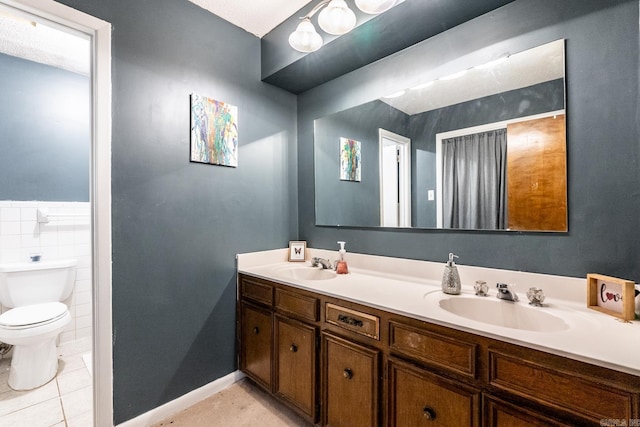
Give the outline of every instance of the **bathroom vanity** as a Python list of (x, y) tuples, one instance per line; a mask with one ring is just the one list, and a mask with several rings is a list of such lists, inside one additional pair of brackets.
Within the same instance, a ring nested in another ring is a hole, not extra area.
[[(438, 264), (415, 261), (384, 259), (385, 267), (379, 269), (380, 257), (349, 254), (351, 275), (341, 277), (328, 270), (313, 269), (307, 264), (283, 262), (279, 251), (268, 251), (264, 257), (252, 253), (238, 263), (238, 341), (240, 369), (250, 378), (314, 424), (337, 426), (527, 426), (612, 425), (617, 421), (634, 422), (640, 418), (640, 369), (637, 355), (608, 356), (634, 348), (626, 339), (640, 336), (639, 322), (624, 324), (608, 316), (571, 306), (570, 300), (563, 300), (568, 289), (550, 290), (548, 307), (523, 307), (517, 316), (526, 316), (539, 309), (566, 322), (500, 325), (470, 320), (436, 307), (438, 298), (480, 299), (464, 288), (482, 269), (462, 268), (463, 296), (446, 296), (438, 290), (437, 280), (428, 279), (437, 273)], [(495, 292), (480, 304), (485, 310), (498, 311), (504, 302), (496, 301)], [(409, 270), (412, 275), (402, 276), (390, 272)], [(559, 279), (546, 276), (550, 287)], [(520, 283), (537, 278), (520, 276)], [(620, 342), (618, 348), (612, 348), (612, 342)]]

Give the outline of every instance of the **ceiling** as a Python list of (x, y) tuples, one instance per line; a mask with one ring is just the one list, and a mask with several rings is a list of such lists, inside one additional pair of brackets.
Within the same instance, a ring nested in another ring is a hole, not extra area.
[(229, 22), (261, 38), (300, 9), (313, 0), (198, 0), (188, 0), (193, 3), (207, 10)]
[[(88, 74), (90, 65), (90, 44), (87, 38), (67, 30), (42, 20), (37, 23), (16, 11), (7, 7), (0, 7), (0, 52), (10, 55), (50, 65), (78, 73)], [(267, 33), (307, 4), (311, 2), (311, 0), (189, 0), (193, 3), (207, 10), (229, 22), (259, 37)]]
[(7, 8), (0, 7), (0, 52), (8, 55), (26, 59), (83, 74), (88, 75), (90, 70), (90, 42), (88, 37), (42, 19), (37, 19), (14, 11)]

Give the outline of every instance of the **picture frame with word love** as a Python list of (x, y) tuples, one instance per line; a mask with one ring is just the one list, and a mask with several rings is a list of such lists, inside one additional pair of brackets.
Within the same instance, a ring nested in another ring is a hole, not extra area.
[(597, 274), (587, 274), (587, 307), (594, 310), (616, 317), (625, 321), (629, 321), (635, 319), (635, 284), (633, 281)]

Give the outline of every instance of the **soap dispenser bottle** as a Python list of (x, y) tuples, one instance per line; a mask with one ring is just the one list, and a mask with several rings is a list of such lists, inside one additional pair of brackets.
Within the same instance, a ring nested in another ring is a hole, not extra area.
[(339, 258), (336, 264), (336, 273), (339, 274), (347, 274), (349, 273), (346, 260), (345, 259), (345, 255), (346, 251), (344, 245), (345, 247), (345, 242), (343, 241), (339, 241), (337, 242), (340, 246), (339, 253)]
[(461, 293), (461, 284), (459, 274), (454, 259), (459, 257), (453, 253), (449, 253), (449, 259), (446, 263), (441, 286), (444, 293), (448, 294), (457, 295)]

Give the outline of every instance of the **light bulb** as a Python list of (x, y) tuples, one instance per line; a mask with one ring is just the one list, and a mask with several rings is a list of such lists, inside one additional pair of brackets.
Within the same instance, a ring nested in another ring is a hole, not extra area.
[(323, 44), (323, 39), (316, 31), (309, 18), (305, 18), (297, 27), (295, 32), (291, 33), (289, 37), (289, 43), (295, 50), (306, 53), (318, 50)]
[(333, 35), (341, 35), (349, 32), (355, 27), (356, 21), (355, 13), (349, 8), (344, 0), (332, 0), (320, 13), (318, 17), (318, 22), (321, 28), (326, 32)]
[(363, 12), (369, 14), (378, 14), (386, 11), (392, 7), (397, 3), (397, 0), (355, 0), (356, 6)]

